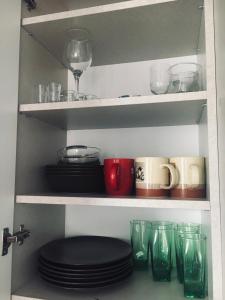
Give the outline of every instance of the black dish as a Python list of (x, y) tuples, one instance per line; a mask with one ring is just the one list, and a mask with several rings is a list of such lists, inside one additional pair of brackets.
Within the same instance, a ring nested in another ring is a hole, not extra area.
[(75, 162), (77, 163), (73, 162), (74, 163), (70, 162), (69, 164), (69, 162), (65, 162), (64, 160), (64, 162), (60, 161), (58, 162), (57, 166), (99, 166), (100, 164), (100, 162), (97, 158), (97, 160), (90, 162)]
[(63, 281), (73, 283), (95, 283), (101, 281), (109, 280), (114, 279), (114, 278), (127, 273), (127, 272), (132, 271), (132, 267), (130, 266), (129, 266), (118, 272), (109, 273), (107, 276), (103, 274), (104, 275), (95, 276), (87, 277), (89, 276), (75, 277), (67, 276), (57, 275), (41, 267), (39, 267), (39, 271), (42, 275), (46, 276), (55, 280)]
[(78, 165), (68, 164), (66, 165), (49, 165), (45, 166), (45, 169), (48, 170), (64, 170), (62, 169), (71, 170), (71, 169), (78, 170), (76, 169), (85, 170), (103, 170), (103, 166), (101, 165), (92, 165), (94, 166), (86, 165)]
[(106, 276), (111, 273), (116, 272), (114, 273), (121, 271), (121, 270), (129, 267), (133, 267), (133, 263), (132, 258), (130, 258), (119, 264), (116, 264), (112, 266), (103, 268), (91, 269), (81, 269), (61, 268), (57, 266), (54, 264), (48, 262), (41, 257), (39, 259), (39, 266), (47, 270), (48, 270), (56, 275), (69, 276), (75, 277), (90, 276), (90, 277), (95, 276), (105, 275)]
[(77, 193), (104, 193), (105, 189), (104, 184), (104, 179), (103, 172), (102, 174), (98, 176), (94, 175), (89, 175), (85, 176), (81, 175), (75, 175), (69, 174), (71, 175), (55, 174), (46, 174), (47, 181), (49, 185), (50, 188), (55, 192)]
[(100, 281), (95, 283), (72, 283), (66, 282), (59, 280), (55, 280), (49, 277), (42, 274), (41, 275), (42, 278), (49, 283), (58, 287), (64, 288), (67, 289), (85, 289), (96, 288), (105, 287), (122, 281), (128, 278), (132, 274), (132, 270), (128, 271), (130, 272), (124, 273), (124, 274), (114, 278), (111, 280)]
[(111, 267), (131, 257), (132, 253), (131, 246), (127, 243), (119, 239), (107, 237), (95, 236), (79, 236), (70, 238), (53, 241), (44, 246), (40, 250), (40, 256), (49, 262), (50, 262), (57, 266), (64, 267), (70, 269), (78, 268), (79, 269), (96, 269), (106, 267)]

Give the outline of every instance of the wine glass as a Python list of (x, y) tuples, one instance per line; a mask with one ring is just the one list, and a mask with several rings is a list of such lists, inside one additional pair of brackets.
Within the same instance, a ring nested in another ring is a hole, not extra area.
[(80, 77), (85, 70), (91, 65), (92, 61), (92, 53), (91, 44), (89, 38), (89, 32), (83, 29), (72, 29), (67, 32), (67, 40), (64, 51), (64, 61), (67, 67), (67, 68), (71, 70), (74, 76), (76, 89), (76, 100), (82, 99), (81, 98), (79, 92), (79, 81)]

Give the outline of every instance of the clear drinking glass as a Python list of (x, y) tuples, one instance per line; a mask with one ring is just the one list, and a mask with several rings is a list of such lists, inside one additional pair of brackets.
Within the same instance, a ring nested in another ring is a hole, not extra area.
[(79, 99), (79, 79), (83, 72), (91, 65), (92, 61), (92, 53), (91, 44), (89, 38), (89, 32), (83, 29), (72, 29), (67, 32), (67, 39), (64, 51), (64, 61), (67, 67), (67, 68), (71, 70), (74, 76), (76, 88), (76, 99)]
[(46, 86), (45, 84), (39, 83), (40, 84), (36, 84), (33, 89), (33, 97), (35, 101), (35, 102), (42, 103), (46, 102), (47, 101)]
[(183, 243), (183, 252), (184, 274), (184, 296), (188, 298), (205, 298), (207, 295), (207, 274), (206, 251), (206, 236), (202, 234), (186, 234), (182, 237)]
[(153, 65), (152, 65), (150, 69), (150, 87), (153, 94), (163, 94), (167, 93), (168, 88), (169, 84), (169, 72), (168, 74), (169, 65), (164, 63), (159, 64), (157, 63)]
[(131, 243), (133, 251), (133, 258), (134, 264), (137, 269), (146, 269), (148, 268), (149, 260), (149, 249), (150, 233), (150, 229), (151, 225), (150, 222), (142, 220), (134, 220), (130, 222), (131, 239)]
[(174, 233), (175, 246), (176, 260), (177, 276), (180, 283), (183, 283), (183, 276), (184, 278), (183, 269), (183, 257), (182, 242), (182, 238), (180, 237), (183, 237), (185, 233), (193, 233), (200, 234), (201, 229), (201, 225), (200, 224), (190, 223), (180, 223), (175, 226)]
[(151, 254), (151, 258), (153, 278), (156, 281), (171, 281), (172, 259), (172, 252), (173, 230), (173, 223), (167, 222), (151, 222), (150, 248)]
[(61, 95), (61, 101), (72, 101), (76, 100), (75, 93), (75, 91), (73, 90), (66, 90), (62, 92)]
[(61, 84), (59, 83), (52, 82), (48, 84), (47, 89), (47, 101), (50, 102), (58, 102), (60, 101), (61, 91)]

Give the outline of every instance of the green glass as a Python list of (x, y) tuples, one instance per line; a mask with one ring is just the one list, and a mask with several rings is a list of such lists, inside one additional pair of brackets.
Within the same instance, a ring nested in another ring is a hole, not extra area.
[(151, 222), (151, 236), (150, 241), (151, 259), (153, 279), (156, 281), (171, 281), (172, 259), (172, 248), (173, 228), (173, 224), (168, 222)]
[(183, 257), (182, 242), (181, 235), (185, 233), (200, 233), (201, 229), (201, 225), (200, 224), (188, 223), (180, 223), (175, 226), (174, 234), (175, 242), (176, 263), (177, 272), (177, 276), (180, 283), (183, 283), (183, 276), (184, 278), (183, 271)]
[(150, 222), (142, 220), (134, 220), (130, 222), (131, 236), (131, 242), (133, 254), (133, 259), (135, 268), (138, 269), (147, 269), (149, 264), (149, 249), (150, 233), (150, 229), (151, 225)]
[(206, 252), (206, 236), (202, 234), (193, 234), (189, 233), (184, 235), (182, 238), (183, 248), (183, 253), (184, 275), (184, 296), (188, 298), (205, 298), (207, 295), (207, 275)]

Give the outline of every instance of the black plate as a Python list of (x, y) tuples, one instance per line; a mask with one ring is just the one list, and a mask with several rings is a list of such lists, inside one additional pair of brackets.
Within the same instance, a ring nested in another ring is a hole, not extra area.
[(47, 181), (49, 185), (50, 188), (55, 192), (77, 193), (103, 193), (105, 190), (104, 182), (104, 178), (103, 174), (100, 176), (80, 176), (68, 175), (64, 175), (46, 174)]
[(71, 176), (75, 177), (75, 178), (79, 176), (80, 177), (87, 177), (100, 178), (100, 175), (95, 173), (92, 174), (88, 173), (87, 174), (83, 173), (70, 172), (64, 173), (57, 173), (53, 172), (51, 173), (47, 173), (48, 176), (63, 176), (68, 177), (66, 176)]
[(130, 271), (132, 271), (132, 267), (131, 266), (127, 266), (127, 267), (123, 269), (118, 272), (113, 272), (106, 275), (103, 274), (98, 276), (89, 276), (75, 277), (67, 276), (57, 275), (41, 267), (39, 267), (39, 271), (42, 275), (46, 276), (55, 280), (64, 281), (74, 283), (92, 283), (101, 281), (110, 280), (118, 276), (125, 274)]
[(103, 168), (99, 166), (97, 167), (72, 167), (68, 166), (70, 167), (57, 167), (47, 168), (47, 167), (45, 168), (46, 172), (55, 171), (83, 171), (99, 172), (103, 172)]
[(95, 236), (79, 236), (70, 238), (53, 241), (44, 246), (40, 250), (40, 256), (46, 260), (56, 265), (63, 267), (74, 269), (74, 268), (87, 269), (109, 267), (115, 264), (122, 262), (131, 256), (132, 252), (131, 247), (128, 243), (123, 241), (119, 239), (107, 237)]
[(94, 288), (105, 287), (116, 283), (121, 282), (130, 276), (131, 276), (132, 272), (132, 270), (119, 276), (114, 278), (111, 280), (100, 281), (95, 283), (70, 283), (59, 280), (55, 280), (47, 276), (41, 274), (41, 277), (46, 281), (50, 283), (55, 286), (67, 289), (87, 289)]
[(78, 169), (74, 168), (63, 168), (59, 169), (57, 168), (53, 169), (54, 168), (50, 169), (45, 169), (46, 174), (47, 173), (52, 172), (82, 172), (86, 173), (88, 172), (92, 173), (96, 173), (100, 174), (104, 172), (103, 171), (102, 169), (97, 169), (77, 168)]
[(83, 270), (75, 269), (61, 268), (54, 265), (45, 261), (45, 260), (40, 257), (39, 260), (39, 266), (57, 275), (77, 277), (88, 276), (100, 276), (104, 275), (106, 276), (114, 272), (118, 272), (128, 267), (133, 267), (133, 262), (131, 258), (120, 264), (113, 265), (112, 267), (92, 269), (81, 269)]
[(103, 165), (99, 165), (101, 164), (95, 162), (91, 163), (61, 163), (54, 165), (47, 165), (44, 167), (48, 169), (55, 168), (59, 168), (57, 169), (64, 168), (88, 168), (92, 169), (103, 168)]

